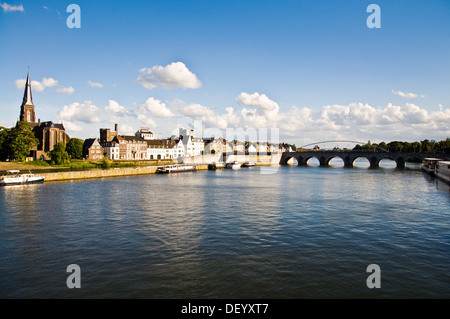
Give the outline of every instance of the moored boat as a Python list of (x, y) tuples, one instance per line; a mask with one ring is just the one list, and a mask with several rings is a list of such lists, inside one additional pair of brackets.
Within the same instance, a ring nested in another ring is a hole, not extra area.
[(434, 176), (436, 164), (440, 161), (442, 161), (442, 159), (436, 158), (425, 158), (422, 162), (422, 170), (423, 170), (429, 174)]
[(256, 166), (256, 164), (252, 162), (246, 162), (242, 164), (242, 167), (252, 167)]
[(226, 165), (227, 168), (236, 169), (240, 169), (242, 164), (235, 161), (236, 162), (227, 163), (227, 167)]
[(450, 183), (450, 161), (439, 161), (436, 163), (434, 175), (445, 181)]
[(194, 171), (196, 170), (195, 166), (191, 165), (179, 164), (175, 164), (173, 165), (168, 165), (163, 167), (159, 167), (156, 172), (159, 173), (172, 173), (185, 172)]
[(44, 182), (45, 177), (41, 176), (36, 176), (30, 172), (28, 173), (22, 174), (21, 175), (19, 170), (8, 170), (5, 175), (3, 175), (0, 179), (0, 186), (15, 185), (25, 184), (40, 183)]
[(220, 162), (218, 163), (215, 162), (210, 164), (209, 163), (208, 168), (209, 170), (224, 169), (226, 167), (225, 163)]

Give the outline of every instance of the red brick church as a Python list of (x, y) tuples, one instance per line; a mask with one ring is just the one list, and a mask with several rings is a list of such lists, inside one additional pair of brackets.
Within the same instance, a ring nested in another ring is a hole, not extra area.
[(28, 123), (35, 136), (39, 141), (38, 145), (30, 150), (30, 156), (35, 160), (47, 160), (49, 158), (47, 153), (53, 149), (54, 145), (60, 142), (66, 143), (69, 138), (66, 133), (63, 123), (58, 124), (51, 121), (41, 122), (39, 118), (36, 122), (35, 107), (33, 103), (32, 97), (30, 77), (28, 72), (22, 104), (20, 110), (20, 117), (19, 121), (24, 121)]

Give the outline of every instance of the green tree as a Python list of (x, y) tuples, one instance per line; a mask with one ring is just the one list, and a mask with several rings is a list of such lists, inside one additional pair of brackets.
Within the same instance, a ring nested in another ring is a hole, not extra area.
[(54, 145), (53, 150), (48, 153), (50, 157), (53, 164), (60, 165), (68, 162), (69, 160), (69, 156), (66, 150), (66, 144), (62, 142), (61, 142)]
[(68, 142), (66, 146), (66, 150), (70, 158), (77, 159), (81, 159), (83, 156), (83, 146), (84, 142), (82, 139), (76, 138), (71, 138)]
[(4, 160), (8, 157), (7, 142), (6, 143), (9, 133), (9, 129), (2, 127), (0, 127), (0, 159), (3, 160)]
[(4, 137), (2, 148), (3, 150), (3, 146), (7, 157), (21, 161), (25, 160), (26, 157), (30, 154), (30, 150), (34, 147), (38, 145), (39, 141), (34, 135), (29, 126), (27, 122), (19, 121), (15, 127), (10, 129)]

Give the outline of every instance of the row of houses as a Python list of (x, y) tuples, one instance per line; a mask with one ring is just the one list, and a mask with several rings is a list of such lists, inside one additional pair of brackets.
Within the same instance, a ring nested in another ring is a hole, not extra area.
[(140, 160), (163, 159), (175, 159), (206, 154), (231, 153), (269, 153), (289, 151), (293, 151), (293, 146), (283, 143), (277, 144), (254, 142), (241, 142), (236, 140), (230, 141), (220, 138), (201, 138), (195, 137), (195, 132), (190, 129), (180, 129), (179, 134), (166, 139), (157, 139), (151, 131), (147, 128), (142, 128), (133, 135), (119, 135), (117, 123), (115, 126), (115, 132), (108, 129), (100, 129), (100, 138), (85, 139), (84, 150), (87, 159), (94, 160), (99, 160), (104, 156), (111, 160)]

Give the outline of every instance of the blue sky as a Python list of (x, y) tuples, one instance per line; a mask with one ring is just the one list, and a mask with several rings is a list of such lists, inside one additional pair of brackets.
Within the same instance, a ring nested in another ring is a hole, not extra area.
[[(300, 145), (322, 140), (341, 139), (372, 141), (443, 139), (450, 135), (450, 1), (350, 0), (260, 1), (32, 1), (0, 0), (0, 125), (11, 126), (17, 121), (28, 65), (33, 81), (33, 97), (38, 119), (64, 123), (70, 136), (83, 138), (96, 137), (100, 127), (113, 127), (117, 121), (122, 134), (129, 134), (146, 125), (162, 137), (170, 136), (178, 126), (192, 125), (194, 120), (202, 120), (203, 128), (279, 128), (282, 140)], [(381, 29), (370, 29), (367, 25), (367, 5), (377, 3), (381, 10)], [(65, 11), (70, 3), (78, 4), (81, 10), (81, 28), (68, 28), (66, 22), (70, 14)]]

